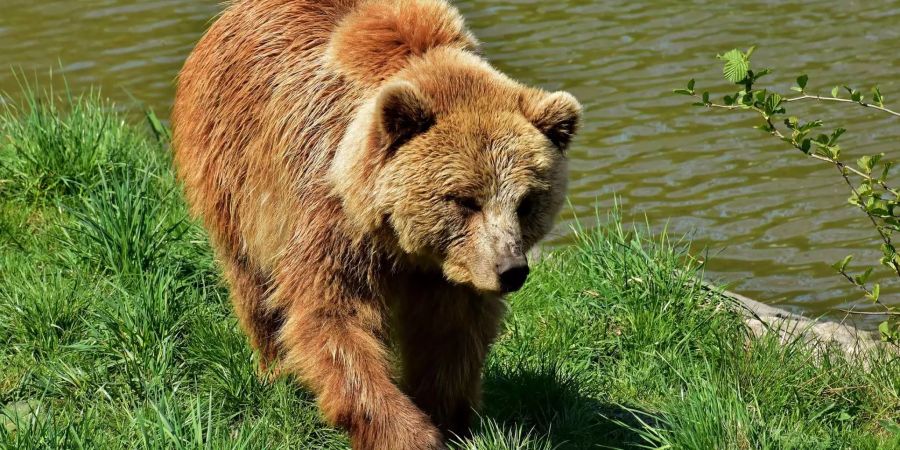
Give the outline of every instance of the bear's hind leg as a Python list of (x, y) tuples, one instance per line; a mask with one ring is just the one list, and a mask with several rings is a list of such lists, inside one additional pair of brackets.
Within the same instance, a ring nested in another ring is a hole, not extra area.
[(283, 322), (282, 314), (278, 311), (271, 311), (267, 309), (265, 303), (270, 283), (269, 278), (252, 268), (244, 262), (231, 260), (224, 263), (225, 273), (230, 285), (230, 297), (240, 325), (248, 337), (252, 348), (257, 352), (259, 365), (258, 370), (261, 378), (271, 380), (279, 375), (277, 364), (279, 353), (277, 343), (277, 334)]

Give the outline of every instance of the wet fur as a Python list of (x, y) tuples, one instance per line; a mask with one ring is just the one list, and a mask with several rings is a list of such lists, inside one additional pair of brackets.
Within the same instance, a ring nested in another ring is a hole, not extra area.
[[(500, 294), (491, 289), (490, 268), (478, 262), (508, 248), (523, 252), (548, 231), (565, 192), (565, 148), (577, 125), (579, 107), (573, 97), (524, 87), (495, 71), (476, 54), (477, 45), (457, 12), (442, 0), (243, 0), (231, 4), (199, 43), (180, 74), (173, 116), (175, 161), (193, 212), (203, 219), (227, 278), (238, 319), (260, 357), (261, 371), (293, 373), (314, 391), (327, 420), (349, 431), (355, 449), (440, 449), (449, 433), (465, 434), (480, 397), (481, 366), (506, 308)], [(483, 215), (466, 220), (445, 204), (447, 194), (486, 198)], [(528, 219), (511, 215), (526, 194), (536, 196)]]

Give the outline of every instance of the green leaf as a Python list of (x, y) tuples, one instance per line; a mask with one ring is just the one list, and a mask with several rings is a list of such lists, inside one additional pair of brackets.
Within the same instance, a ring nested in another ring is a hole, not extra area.
[(766, 68), (757, 72), (751, 71), (753, 70), (748, 70), (748, 74), (750, 74), (753, 82), (754, 83), (765, 76), (771, 73), (771, 69)]
[(884, 107), (884, 98), (880, 91), (880, 90), (876, 85), (873, 89), (873, 103), (874, 103), (881, 107)]
[(863, 285), (867, 282), (871, 275), (873, 271), (873, 269), (872, 268), (868, 268), (863, 274), (859, 275), (854, 278), (855, 282), (859, 285)]
[(691, 79), (687, 84), (687, 90), (692, 91), (694, 90), (695, 83), (695, 79)]
[(772, 133), (774, 131), (774, 127), (767, 122), (764, 122), (763, 124), (753, 127), (755, 128), (768, 133)]
[(882, 153), (878, 153), (880, 154), (873, 155), (871, 158), (872, 162), (871, 164), (871, 168), (874, 168), (881, 160), (884, 156), (886, 154)]
[(836, 271), (841, 272), (845, 272), (850, 262), (852, 261), (853, 257), (852, 255), (847, 255), (843, 260), (832, 265), (832, 266)]
[(881, 334), (882, 338), (886, 340), (892, 337), (892, 335), (888, 321), (884, 321), (879, 324), (878, 329)]
[(756, 91), (755, 94), (755, 101), (760, 104), (764, 104), (766, 100), (767, 96), (767, 90), (762, 90), (760, 91)]
[(828, 142), (829, 145), (834, 145), (838, 140), (846, 131), (846, 129), (839, 127), (832, 132), (832, 133)]
[(805, 73), (797, 78), (797, 85), (800, 89), (801, 93), (804, 90), (807, 85), (808, 81), (808, 77)]
[(870, 156), (862, 156), (857, 161), (857, 165), (866, 175), (870, 174), (874, 166), (877, 162), (877, 158)]
[(693, 92), (689, 90), (685, 89), (674, 89), (672, 92), (675, 94), (686, 95), (688, 96), (693, 95)]
[(872, 189), (870, 184), (866, 184), (865, 181), (855, 190), (861, 195), (868, 196), (872, 194)]
[(881, 177), (879, 179), (880, 181), (884, 181), (887, 179), (889, 172), (893, 166), (893, 162), (888, 162), (883, 165), (883, 169)]
[(737, 84), (743, 81), (747, 76), (750, 66), (748, 56), (752, 53), (752, 49), (746, 55), (738, 49), (733, 49), (718, 57), (725, 62), (723, 69), (723, 74), (728, 81)]
[(815, 128), (821, 127), (824, 123), (820, 120), (814, 120), (816, 121), (809, 122), (800, 127), (800, 130), (806, 132)]
[(771, 93), (773, 94), (769, 95), (765, 102), (765, 110), (767, 114), (771, 115), (776, 113), (783, 100), (782, 96), (776, 93)]
[(749, 59), (752, 55), (756, 49), (756, 46), (754, 45), (749, 48), (748, 49), (745, 55), (745, 59), (749, 61)]
[(832, 89), (831, 94), (833, 98), (838, 98), (839, 90), (839, 86), (836, 86)]
[(873, 286), (871, 294), (868, 296), (875, 302), (877, 302), (879, 298), (880, 292), (880, 285), (876, 282)]

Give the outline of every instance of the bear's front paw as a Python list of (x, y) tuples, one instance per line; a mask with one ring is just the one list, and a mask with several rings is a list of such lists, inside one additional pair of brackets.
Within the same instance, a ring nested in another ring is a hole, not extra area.
[(257, 380), (264, 385), (272, 385), (285, 374), (282, 365), (276, 362), (266, 363), (261, 361), (257, 364), (256, 373)]
[(413, 434), (409, 436), (410, 438), (410, 442), (408, 447), (402, 447), (403, 450), (445, 450), (447, 449), (442, 436), (438, 429), (429, 424), (427, 429), (410, 430)]
[(429, 418), (423, 413), (417, 411), (404, 414), (399, 414), (388, 416), (369, 422), (368, 426), (362, 427), (351, 432), (353, 450), (446, 450), (442, 434), (431, 422)]

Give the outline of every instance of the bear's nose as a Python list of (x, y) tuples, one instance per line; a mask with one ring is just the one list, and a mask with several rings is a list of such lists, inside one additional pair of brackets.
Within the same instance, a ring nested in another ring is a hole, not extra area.
[(529, 268), (525, 256), (508, 258), (498, 266), (498, 271), (501, 288), (504, 293), (509, 293), (519, 290), (524, 284), (529, 273)]

